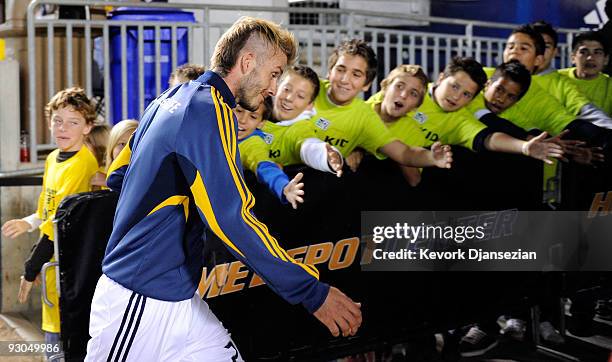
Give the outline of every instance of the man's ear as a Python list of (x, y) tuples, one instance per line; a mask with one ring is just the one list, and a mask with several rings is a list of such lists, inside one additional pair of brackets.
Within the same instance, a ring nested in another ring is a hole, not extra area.
[(491, 84), (492, 83), (490, 78), (488, 79), (487, 80), (484, 85), (483, 90), (486, 90)]
[(437, 81), (434, 83), (437, 85), (439, 85), (445, 78), (444, 72), (441, 72), (438, 77)]
[(311, 102), (306, 106), (304, 110), (308, 110), (309, 111), (313, 109), (314, 107), (314, 102), (315, 101)]
[(254, 52), (250, 51), (244, 51), (240, 57), (239, 60), (239, 65), (240, 70), (243, 75), (249, 74), (256, 66), (256, 55)]
[(609, 55), (606, 55), (604, 59), (604, 67), (608, 65), (609, 63)]

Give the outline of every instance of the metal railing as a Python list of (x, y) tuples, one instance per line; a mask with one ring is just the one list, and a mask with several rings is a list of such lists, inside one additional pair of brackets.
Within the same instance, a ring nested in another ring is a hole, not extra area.
[[(176, 32), (179, 28), (188, 28), (188, 61), (206, 63), (219, 37), (241, 15), (248, 14), (262, 16), (267, 14), (286, 15), (287, 21), (290, 13), (309, 13), (313, 10), (308, 8), (230, 5), (215, 5), (200, 3), (127, 3), (115, 1), (49, 0), (35, 0), (30, 3), (27, 12), (29, 80), (28, 78), (30, 154), (35, 156), (39, 150), (51, 148), (51, 144), (37, 144), (37, 130), (36, 69), (37, 57), (35, 39), (37, 32), (46, 34), (48, 58), (46, 79), (49, 98), (56, 92), (53, 58), (57, 50), (54, 45), (54, 36), (63, 34), (66, 47), (66, 85), (74, 85), (74, 67), (72, 40), (77, 32), (84, 37), (85, 77), (83, 87), (92, 96), (92, 36), (101, 36), (103, 40), (104, 92), (105, 116), (111, 117), (112, 101), (111, 91), (114, 82), (122, 84), (122, 117), (127, 118), (128, 93), (125, 86), (128, 80), (127, 60), (123, 56), (121, 64), (120, 80), (112, 78), (110, 70), (110, 33), (118, 29), (122, 52), (125, 56), (127, 29), (137, 29), (138, 39), (138, 109), (141, 114), (145, 107), (144, 78), (143, 31), (153, 28), (155, 32), (155, 76), (156, 94), (161, 93), (160, 69), (161, 59), (159, 34), (162, 29), (171, 29), (172, 69), (176, 68), (177, 45)], [(418, 64), (424, 67), (433, 80), (452, 56), (473, 56), (487, 66), (493, 66), (500, 61), (506, 38), (476, 36), (475, 28), (511, 30), (518, 24), (473, 21), (427, 16), (420, 16), (340, 9), (316, 9), (324, 14), (339, 14), (347, 23), (341, 26), (326, 26), (288, 25), (288, 29), (294, 32), (300, 44), (301, 53), (300, 61), (312, 67), (323, 76), (327, 73), (327, 58), (335, 46), (344, 38), (357, 37), (368, 40), (377, 53), (383, 71), (379, 73), (373, 84), (373, 91), (377, 91), (378, 84), (390, 70), (399, 64), (408, 63)], [(195, 12), (199, 22), (189, 23), (138, 21), (92, 20), (52, 20), (35, 18), (34, 11), (41, 4), (84, 6), (101, 8), (106, 6), (190, 10)], [(386, 29), (354, 26), (355, 16), (366, 16), (460, 26), (464, 28), (463, 34), (456, 34)], [(556, 29), (568, 39), (566, 43), (558, 44), (561, 52), (556, 63), (561, 67), (567, 66), (571, 41), (576, 29)], [(202, 29), (196, 41), (196, 29)], [(197, 55), (195, 49), (201, 45), (201, 51)]]

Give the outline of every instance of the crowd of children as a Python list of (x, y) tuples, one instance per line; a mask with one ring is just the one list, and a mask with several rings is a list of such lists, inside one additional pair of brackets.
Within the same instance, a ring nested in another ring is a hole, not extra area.
[[(555, 158), (584, 166), (602, 166), (592, 173), (599, 180), (593, 184), (593, 191), (611, 187), (612, 133), (612, 80), (601, 72), (608, 63), (610, 53), (605, 40), (596, 32), (587, 32), (574, 37), (571, 60), (575, 67), (558, 70), (552, 67), (558, 41), (557, 34), (548, 23), (537, 22), (516, 28), (509, 37), (503, 55), (503, 63), (495, 68), (485, 68), (472, 58), (453, 58), (436, 81), (430, 82), (422, 68), (416, 65), (399, 65), (388, 74), (381, 84), (381, 90), (365, 101), (358, 96), (370, 88), (377, 72), (376, 53), (364, 40), (353, 39), (342, 42), (329, 57), (326, 78), (321, 78), (311, 69), (302, 65), (290, 66), (279, 79), (277, 95), (253, 111), (237, 106), (234, 110), (237, 121), (237, 137), (241, 163), (282, 202), (296, 208), (305, 198), (301, 173), (290, 179), (283, 171), (283, 167), (300, 164), (341, 177), (348, 170), (356, 171), (365, 153), (380, 159), (389, 158), (399, 165), (408, 187), (419, 185), (423, 167), (451, 168), (453, 164), (452, 146), (461, 146), (475, 152), (505, 152), (533, 158), (552, 165), (548, 175), (555, 174)], [(121, 191), (112, 177), (126, 168), (130, 155), (129, 138), (138, 126), (138, 121), (127, 120), (117, 123), (111, 130), (106, 124), (95, 124), (94, 106), (81, 88), (70, 88), (58, 92), (46, 107), (49, 126), (58, 149), (47, 156), (42, 190), (36, 213), (25, 218), (7, 221), (2, 227), (2, 234), (11, 238), (39, 229), (40, 239), (26, 262), (19, 293), (19, 302), (25, 302), (43, 264), (53, 259), (53, 234), (52, 221), (58, 204), (65, 196), (108, 186), (113, 190)], [(52, 268), (47, 271), (48, 294), (54, 306), (43, 305), (43, 327), (48, 341), (58, 341), (59, 319), (55, 274)], [(180, 87), (182, 83), (197, 79), (206, 70), (203, 66), (188, 64), (178, 68), (170, 77), (170, 87)], [(480, 349), (470, 346), (468, 356), (484, 352), (491, 344)], [(510, 320), (509, 325), (521, 325), (517, 320)]]

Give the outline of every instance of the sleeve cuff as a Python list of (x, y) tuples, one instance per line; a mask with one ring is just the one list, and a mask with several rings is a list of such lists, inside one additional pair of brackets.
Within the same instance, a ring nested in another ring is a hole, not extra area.
[(326, 299), (329, 292), (329, 285), (325, 283), (319, 282), (317, 284), (313, 294), (305, 299), (302, 303), (309, 313), (313, 313), (319, 309)]

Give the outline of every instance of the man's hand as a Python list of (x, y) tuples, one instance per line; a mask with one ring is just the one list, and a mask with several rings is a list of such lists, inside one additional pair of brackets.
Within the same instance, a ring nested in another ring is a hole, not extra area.
[(29, 230), (31, 226), (29, 223), (21, 219), (15, 219), (7, 221), (3, 226), (1, 230), (3, 235), (12, 239), (14, 239), (19, 236), (23, 234)]
[(340, 152), (327, 143), (325, 143), (327, 154), (327, 161), (330, 167), (338, 177), (341, 177), (342, 173), (343, 162), (343, 158)]
[(31, 291), (33, 284), (33, 282), (28, 282), (30, 281), (25, 280), (24, 276), (21, 276), (20, 289), (19, 287), (18, 298), (19, 303), (24, 304), (27, 300)]
[(439, 142), (435, 142), (431, 147), (432, 157), (433, 157), (435, 166), (441, 168), (451, 168), (452, 162), (453, 162), (451, 148), (449, 145), (443, 145)]
[(300, 182), (303, 177), (303, 173), (298, 173), (285, 187), (283, 190), (283, 194), (284, 194), (287, 200), (292, 206), (295, 209), (297, 209), (298, 203), (303, 203), (304, 201), (301, 196), (305, 194), (303, 190), (304, 184)]
[(362, 317), (360, 308), (361, 304), (353, 301), (338, 289), (334, 287), (330, 287), (329, 293), (324, 302), (318, 310), (314, 312), (314, 316), (326, 326), (333, 336), (337, 337), (341, 334), (346, 337), (355, 335), (362, 322)]
[(364, 152), (360, 150), (354, 150), (347, 156), (346, 161), (347, 164), (353, 172), (356, 172), (364, 156)]
[(563, 147), (555, 143), (546, 141), (547, 132), (543, 132), (537, 136), (526, 142), (523, 147), (522, 153), (527, 156), (543, 161), (548, 164), (553, 164), (553, 161), (549, 158), (554, 158), (563, 159)]

